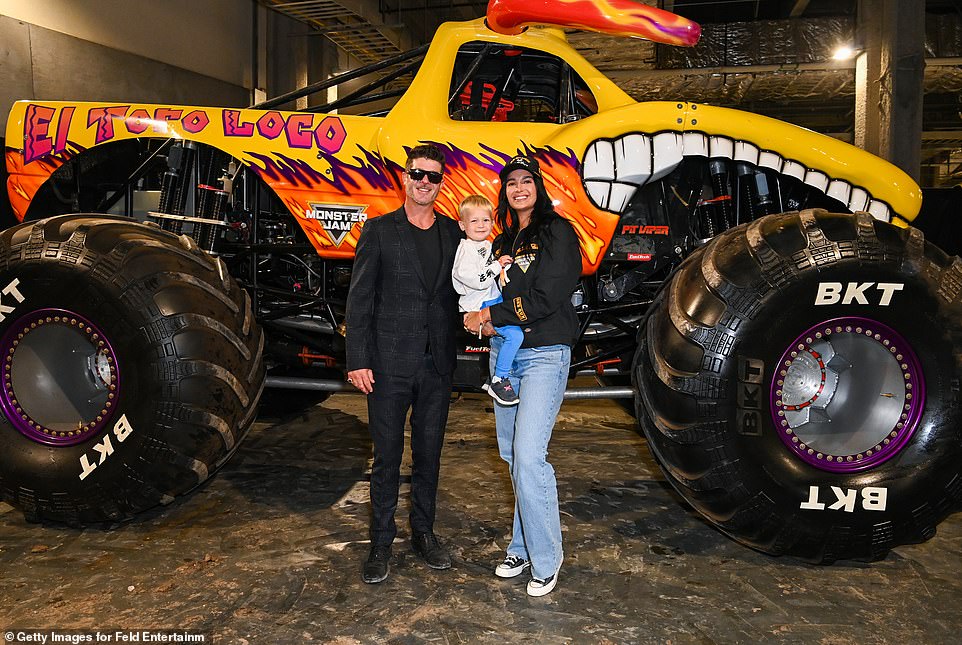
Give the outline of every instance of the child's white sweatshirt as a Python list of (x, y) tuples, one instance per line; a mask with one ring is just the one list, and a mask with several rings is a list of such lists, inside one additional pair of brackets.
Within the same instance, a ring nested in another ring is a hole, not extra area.
[(500, 293), (497, 279), (501, 272), (502, 268), (499, 262), (492, 258), (491, 242), (487, 240), (478, 241), (462, 239), (457, 249), (452, 272), (452, 277), (455, 290), (460, 296), (459, 307), (462, 312), (479, 311), (483, 302), (497, 297)]

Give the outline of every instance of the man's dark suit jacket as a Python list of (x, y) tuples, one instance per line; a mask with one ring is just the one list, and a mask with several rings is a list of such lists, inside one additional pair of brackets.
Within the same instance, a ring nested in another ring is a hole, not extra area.
[(347, 301), (346, 330), (347, 370), (368, 369), (397, 376), (412, 376), (423, 363), (425, 348), (429, 346), (438, 372), (445, 375), (453, 372), (456, 362), (455, 335), (458, 323), (457, 295), (453, 287), (451, 275), (456, 250), (462, 235), (456, 222), (437, 213), (436, 219), (441, 241), (441, 269), (438, 275), (424, 276), (403, 206), (394, 212), (366, 221), (358, 241), (351, 283)]

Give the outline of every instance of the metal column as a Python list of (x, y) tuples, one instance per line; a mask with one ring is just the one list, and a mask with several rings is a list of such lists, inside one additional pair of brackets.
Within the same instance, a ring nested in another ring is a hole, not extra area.
[(856, 99), (855, 144), (894, 163), (915, 179), (919, 179), (921, 153), (925, 15), (923, 2), (896, 0), (860, 0), (858, 7), (858, 36), (862, 50), (856, 62)]

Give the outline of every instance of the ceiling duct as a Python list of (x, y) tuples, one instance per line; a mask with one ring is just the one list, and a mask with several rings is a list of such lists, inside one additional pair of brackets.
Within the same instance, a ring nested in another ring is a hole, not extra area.
[(340, 48), (364, 64), (374, 63), (391, 56), (398, 54), (401, 50), (397, 43), (382, 32), (387, 29), (384, 25), (374, 24), (343, 4), (334, 0), (260, 0), (264, 6), (313, 27)]

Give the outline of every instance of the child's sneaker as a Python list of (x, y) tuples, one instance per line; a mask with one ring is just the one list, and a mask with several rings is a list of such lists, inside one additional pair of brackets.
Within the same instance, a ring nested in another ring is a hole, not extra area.
[(491, 381), (485, 383), (482, 387), (493, 398), (499, 403), (506, 406), (513, 406), (519, 404), (519, 398), (511, 384), (509, 379), (495, 376)]

